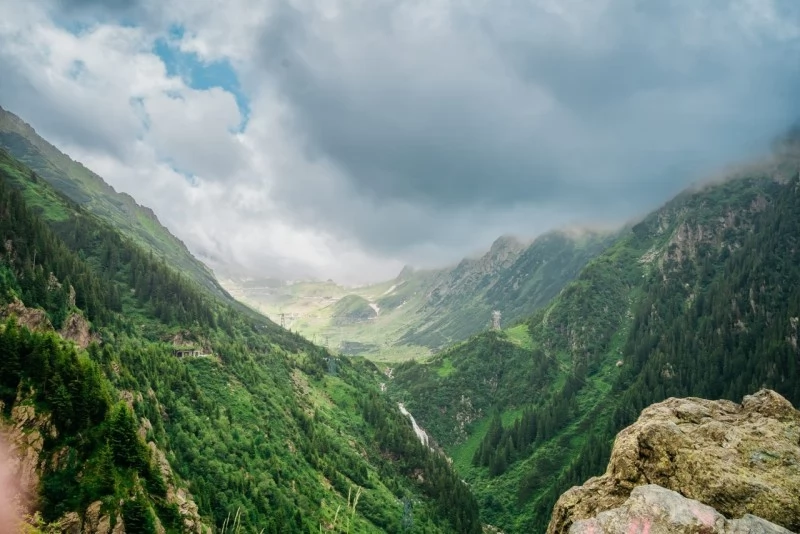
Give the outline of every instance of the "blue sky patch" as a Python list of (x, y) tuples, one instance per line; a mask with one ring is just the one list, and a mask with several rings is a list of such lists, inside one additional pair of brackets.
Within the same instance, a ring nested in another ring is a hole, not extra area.
[(228, 60), (209, 62), (202, 61), (195, 52), (182, 52), (177, 44), (184, 34), (182, 27), (173, 27), (166, 38), (157, 39), (152, 51), (161, 58), (166, 67), (168, 75), (181, 77), (188, 86), (197, 90), (205, 90), (215, 87), (219, 87), (233, 94), (235, 98), (243, 119), (240, 127), (240, 131), (244, 129), (249, 118), (249, 102), (242, 90), (237, 74)]

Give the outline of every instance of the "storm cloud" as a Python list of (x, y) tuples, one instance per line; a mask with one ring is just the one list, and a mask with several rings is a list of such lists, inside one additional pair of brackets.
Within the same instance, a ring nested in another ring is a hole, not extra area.
[[(709, 173), (767, 152), (772, 141), (800, 116), (800, 4), (791, 0), (652, 0), (494, 0), (363, 1), (359, 0), (232, 0), (223, 6), (212, 0), (114, 2), (53, 1), (47, 15), (56, 27), (78, 19), (91, 30), (76, 33), (74, 60), (88, 54), (85, 82), (68, 77), (56, 87), (41, 65), (50, 61), (30, 51), (47, 47), (0, 22), (1, 61), (11, 76), (0, 83), (0, 103), (29, 114), (35, 125), (104, 168), (111, 182), (152, 206), (191, 248), (229, 271), (363, 278), (389, 276), (400, 264), (439, 265), (480, 250), (502, 233), (529, 237), (564, 224), (611, 225), (642, 214)], [(242, 95), (224, 87), (200, 87), (168, 71), (151, 49), (160, 40), (202, 65), (224, 60), (236, 72)], [(101, 28), (105, 35), (137, 35), (135, 44), (118, 47), (119, 38), (97, 39)], [(109, 46), (121, 55), (111, 66), (98, 59)], [(182, 203), (195, 207), (182, 217), (167, 208)], [(140, 182), (123, 177), (148, 175), (158, 177)], [(126, 66), (125, 53), (138, 60)], [(248, 110), (235, 107), (244, 97)], [(191, 216), (202, 205), (202, 217)]]
[[(310, 157), (328, 157), (341, 168), (352, 189), (379, 202), (399, 200), (443, 210), (484, 205), (500, 208), (515, 203), (566, 203), (586, 208), (624, 195), (652, 202), (701, 172), (762, 149), (772, 136), (798, 115), (798, 4), (785, 1), (764, 12), (747, 12), (745, 3), (693, 2), (617, 2), (381, 2), (364, 4), (338, 3), (334, 14), (283, 4), (262, 33), (261, 62), (293, 113), (293, 126), (304, 141)], [(282, 191), (292, 203), (302, 202), (311, 184), (288, 180)]]

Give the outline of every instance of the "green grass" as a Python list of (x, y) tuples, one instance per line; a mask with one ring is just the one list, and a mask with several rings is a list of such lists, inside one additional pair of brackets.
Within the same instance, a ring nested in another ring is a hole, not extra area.
[(442, 364), (437, 370), (438, 376), (444, 378), (449, 376), (455, 371), (455, 367), (454, 367), (451, 358), (442, 358)]
[(23, 168), (14, 161), (6, 157), (0, 158), (0, 172), (5, 173), (16, 182), (24, 186), (23, 193), (27, 205), (39, 209), (46, 219), (58, 222), (68, 220), (69, 214), (62, 201), (51, 189), (38, 180), (36, 181), (29, 180)]
[(505, 330), (504, 330), (509, 340), (526, 349), (533, 349), (533, 342), (530, 334), (528, 324), (524, 323)]
[(486, 417), (473, 424), (470, 434), (467, 440), (451, 448), (449, 452), (457, 471), (463, 476), (468, 477), (475, 469), (472, 465), (472, 460), (479, 446), (490, 426), (491, 417)]

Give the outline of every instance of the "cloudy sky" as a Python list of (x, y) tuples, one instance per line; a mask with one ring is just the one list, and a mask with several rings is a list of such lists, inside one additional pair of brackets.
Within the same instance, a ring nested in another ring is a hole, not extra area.
[(315, 276), (353, 282), (392, 277), (405, 262), (422, 266), (441, 265), (485, 248), (501, 233), (530, 237), (562, 225), (609, 225), (640, 215), (707, 173), (762, 153), (774, 138), (800, 117), (800, 1), (787, 0), (179, 0), (0, 0), (0, 105), (20, 115), (49, 140), (148, 207), (199, 256), (230, 272), (296, 277)]

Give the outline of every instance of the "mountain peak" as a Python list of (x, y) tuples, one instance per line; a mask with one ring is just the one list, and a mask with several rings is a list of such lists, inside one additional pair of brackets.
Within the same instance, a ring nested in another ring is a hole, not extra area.
[(477, 264), (483, 269), (499, 267), (515, 260), (521, 254), (525, 247), (517, 238), (509, 235), (502, 235), (493, 242), (489, 250), (481, 259)]
[(415, 273), (415, 268), (410, 265), (404, 265), (404, 266), (400, 272), (397, 277), (397, 280), (403, 280), (407, 279)]
[(489, 254), (496, 254), (503, 251), (519, 251), (523, 249), (524, 245), (519, 239), (512, 235), (504, 234), (497, 238), (492, 244), (489, 251)]

